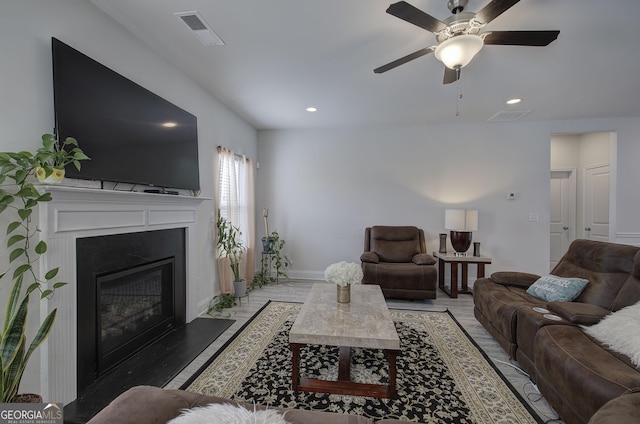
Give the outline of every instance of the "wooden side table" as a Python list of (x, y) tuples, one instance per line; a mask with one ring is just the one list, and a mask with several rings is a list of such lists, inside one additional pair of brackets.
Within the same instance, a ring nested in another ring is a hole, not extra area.
[[(468, 264), (477, 264), (477, 277), (480, 278), (484, 277), (485, 269), (485, 264), (491, 264), (492, 258), (485, 256), (456, 256), (453, 252), (442, 253), (434, 251), (433, 256), (438, 259), (438, 276), (439, 288), (443, 290), (450, 298), (458, 298), (458, 293), (467, 294), (471, 293), (468, 289)], [(446, 286), (444, 281), (445, 267), (446, 263), (450, 264), (451, 276), (451, 286), (449, 290)], [(461, 285), (460, 290), (458, 287), (458, 265), (461, 265)]]

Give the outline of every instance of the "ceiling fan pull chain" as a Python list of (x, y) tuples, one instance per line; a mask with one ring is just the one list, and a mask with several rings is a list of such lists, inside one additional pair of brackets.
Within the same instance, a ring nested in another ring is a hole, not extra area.
[(457, 90), (456, 107), (456, 116), (460, 116), (459, 103), (463, 96), (460, 89), (460, 67), (456, 67), (456, 86)]

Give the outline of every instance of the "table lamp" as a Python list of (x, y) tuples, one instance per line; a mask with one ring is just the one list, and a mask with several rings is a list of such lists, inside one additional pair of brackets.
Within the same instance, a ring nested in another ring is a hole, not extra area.
[(452, 246), (456, 252), (456, 256), (466, 256), (466, 252), (470, 247), (472, 239), (472, 231), (477, 231), (478, 227), (478, 210), (450, 209), (445, 209), (445, 228), (450, 230), (450, 237)]

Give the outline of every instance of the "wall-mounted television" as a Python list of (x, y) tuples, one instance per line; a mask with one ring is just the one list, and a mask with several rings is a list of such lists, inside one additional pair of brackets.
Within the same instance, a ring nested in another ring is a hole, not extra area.
[(199, 190), (197, 118), (193, 115), (60, 41), (52, 37), (53, 79), (56, 135), (61, 139), (73, 136), (91, 160), (82, 162), (82, 168), (79, 173), (73, 165), (66, 168), (66, 176), (73, 178), (145, 185), (164, 188)]

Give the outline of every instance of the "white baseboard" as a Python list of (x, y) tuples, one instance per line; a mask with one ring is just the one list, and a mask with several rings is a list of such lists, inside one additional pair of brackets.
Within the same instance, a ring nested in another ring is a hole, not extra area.
[(289, 278), (295, 279), (310, 280), (324, 280), (324, 271), (316, 271), (294, 270), (287, 270), (287, 275), (288, 273)]

